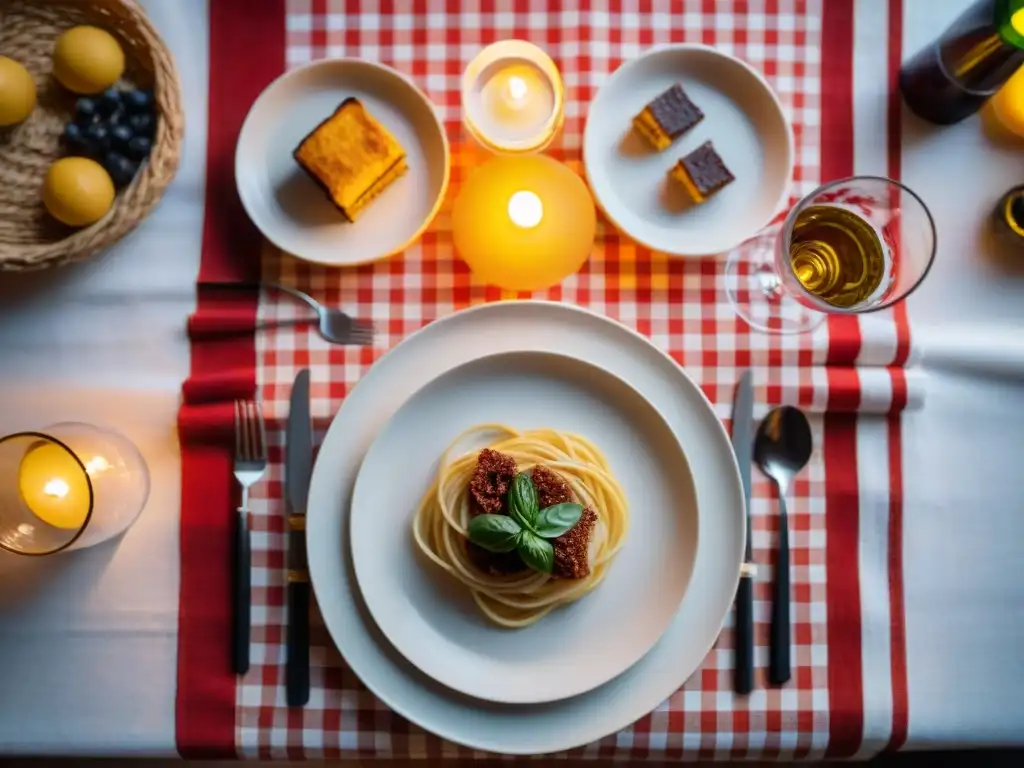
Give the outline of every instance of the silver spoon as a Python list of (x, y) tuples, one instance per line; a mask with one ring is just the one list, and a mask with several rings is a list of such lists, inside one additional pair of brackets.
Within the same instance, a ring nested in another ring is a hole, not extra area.
[(809, 422), (802, 411), (792, 406), (781, 406), (770, 411), (760, 424), (754, 443), (754, 459), (764, 474), (775, 482), (778, 494), (779, 516), (777, 554), (775, 560), (769, 655), (769, 681), (774, 685), (782, 685), (791, 678), (790, 649), (790, 564), (788, 533), (788, 517), (785, 499), (793, 479), (806, 465), (812, 453), (813, 443)]

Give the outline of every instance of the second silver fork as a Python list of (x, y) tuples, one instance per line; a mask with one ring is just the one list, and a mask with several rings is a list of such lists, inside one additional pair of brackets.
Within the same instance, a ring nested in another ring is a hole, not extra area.
[[(355, 319), (340, 310), (327, 308), (306, 294), (289, 286), (273, 283), (261, 283), (262, 287), (280, 291), (301, 301), (314, 310), (317, 314), (319, 332), (324, 339), (332, 343), (364, 346), (373, 344), (374, 328), (371, 322)], [(277, 320), (275, 325), (288, 325), (309, 322), (308, 318)]]
[[(278, 319), (258, 324), (255, 329), (304, 324), (316, 321), (320, 335), (327, 341), (334, 344), (368, 346), (373, 344), (375, 330), (371, 321), (354, 318), (341, 310), (324, 306), (305, 293), (290, 286), (267, 282), (255, 283), (213, 283), (203, 282), (200, 287), (251, 289), (257, 288), (279, 291), (299, 300), (315, 311), (317, 315)], [(251, 324), (230, 324), (218, 328), (216, 323), (200, 325), (189, 321), (189, 336), (194, 339), (250, 334), (254, 329)]]
[(235, 429), (235, 453), (233, 473), (241, 488), (240, 503), (235, 515), (233, 581), (233, 634), (232, 647), (233, 667), (236, 674), (244, 674), (248, 671), (251, 617), (251, 536), (248, 522), (249, 512), (249, 492), (251, 487), (262, 478), (266, 471), (268, 455), (265, 423), (260, 403), (248, 400), (236, 400), (234, 413)]

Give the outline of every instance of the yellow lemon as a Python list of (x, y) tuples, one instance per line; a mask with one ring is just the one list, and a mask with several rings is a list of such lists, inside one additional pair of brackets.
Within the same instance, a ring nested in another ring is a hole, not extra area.
[(997, 118), (1006, 128), (1019, 136), (1024, 137), (1024, 66), (1008, 80), (992, 99), (992, 107)]
[(125, 56), (120, 44), (111, 34), (99, 28), (90, 26), (76, 26), (61, 34), (56, 43), (53, 55), (53, 73), (59, 82), (74, 93), (93, 94), (101, 92), (116, 83), (125, 70)]
[(101, 219), (111, 207), (115, 193), (114, 185), (107, 171), (98, 163), (91, 159), (78, 157), (67, 157), (55, 161), (47, 171), (43, 188), (43, 201), (50, 214), (63, 223), (78, 227), (89, 225)]
[(18, 62), (5, 56), (0, 56), (0, 126), (9, 126), (21, 122), (26, 119), (36, 105), (37, 93), (34, 79), (24, 66)]

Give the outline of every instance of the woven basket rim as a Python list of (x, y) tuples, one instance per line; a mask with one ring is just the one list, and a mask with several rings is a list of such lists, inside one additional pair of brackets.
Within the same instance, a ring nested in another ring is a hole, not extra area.
[[(108, 14), (117, 16), (119, 29), (130, 29), (132, 37), (143, 41), (150, 54), (154, 94), (158, 116), (156, 137), (149, 157), (127, 187), (120, 192), (107, 215), (96, 223), (73, 232), (63, 239), (48, 243), (30, 244), (0, 243), (0, 271), (20, 271), (35, 270), (84, 259), (120, 240), (140, 223), (158, 202), (175, 175), (178, 167), (184, 131), (181, 85), (173, 56), (137, 0), (90, 0), (85, 5), (98, 16)], [(29, 0), (34, 7), (42, 5), (84, 7), (79, 0)]]

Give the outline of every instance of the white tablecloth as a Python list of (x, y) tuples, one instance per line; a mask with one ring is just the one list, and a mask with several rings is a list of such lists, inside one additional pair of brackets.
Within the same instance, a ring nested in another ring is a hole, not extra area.
[[(173, 753), (178, 571), (179, 456), (174, 427), (181, 382), (189, 371), (184, 319), (193, 309), (203, 214), (207, 68), (207, 3), (202, 0), (148, 0), (145, 5), (178, 59), (185, 95), (187, 131), (182, 167), (163, 202), (140, 230), (89, 263), (35, 276), (0, 276), (0, 433), (41, 426), (68, 418), (118, 427), (140, 445), (152, 472), (152, 496), (139, 522), (120, 541), (49, 561), (0, 556), (0, 753), (162, 754)], [(939, 225), (939, 253), (933, 272), (909, 302), (914, 342), (924, 348), (929, 375), (925, 409), (904, 416), (904, 542), (910, 747), (1024, 743), (1024, 558), (1024, 499), (1018, 488), (1024, 433), (1024, 254), (1016, 255), (1016, 274), (993, 266), (998, 255), (982, 236), (982, 223), (1003, 190), (1020, 182), (1024, 147), (996, 147), (986, 140), (975, 119), (938, 131), (906, 117), (902, 176), (930, 205)], [(904, 50), (908, 54), (936, 35), (964, 4), (962, 0), (905, 1)], [(884, 107), (874, 95), (886, 74), (857, 59), (855, 81), (858, 143), (884, 138)], [(856, 34), (879, 34), (880, 2), (860, 0)], [(857, 165), (857, 172), (885, 172)]]

